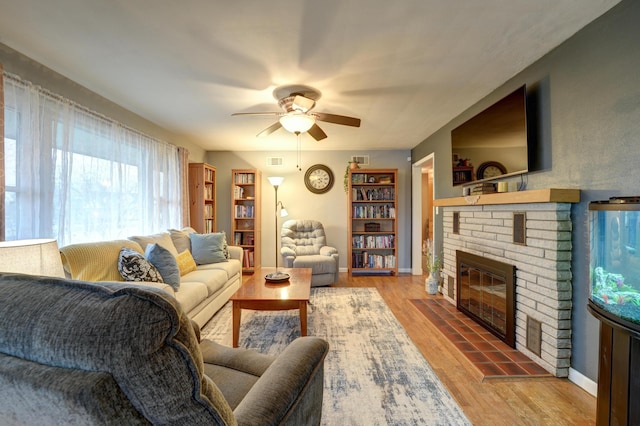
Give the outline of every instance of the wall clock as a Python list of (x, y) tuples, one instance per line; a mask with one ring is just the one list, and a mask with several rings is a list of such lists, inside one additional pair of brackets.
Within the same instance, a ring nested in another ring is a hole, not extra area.
[(317, 194), (321, 194), (329, 191), (333, 185), (334, 181), (334, 177), (332, 171), (326, 166), (319, 163), (308, 168), (305, 174), (304, 179), (305, 185), (309, 191)]
[(490, 178), (499, 176), (507, 173), (507, 169), (501, 163), (492, 161), (482, 163), (479, 167), (477, 171), (476, 176), (478, 180)]

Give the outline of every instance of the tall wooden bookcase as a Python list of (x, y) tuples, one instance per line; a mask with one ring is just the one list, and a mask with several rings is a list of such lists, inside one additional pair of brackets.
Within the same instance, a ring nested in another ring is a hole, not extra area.
[(205, 163), (190, 163), (188, 176), (189, 184), (189, 202), (190, 222), (191, 226), (199, 233), (208, 233), (215, 232), (217, 227), (216, 206), (216, 171), (215, 167)]
[(261, 266), (260, 248), (261, 244), (261, 216), (260, 212), (261, 198), (261, 172), (256, 169), (232, 169), (232, 203), (232, 227), (233, 245), (243, 247), (243, 273), (252, 273)]
[(349, 266), (348, 270), (350, 274), (382, 274), (397, 275), (398, 271), (397, 260), (398, 256), (397, 221), (398, 214), (397, 207), (397, 169), (357, 169), (348, 171), (348, 208), (349, 212), (348, 229), (348, 258)]

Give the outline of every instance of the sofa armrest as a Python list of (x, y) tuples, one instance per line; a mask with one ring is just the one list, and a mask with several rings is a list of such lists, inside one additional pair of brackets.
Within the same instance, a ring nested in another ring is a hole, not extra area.
[(333, 255), (338, 253), (338, 251), (335, 247), (327, 246), (322, 246), (320, 249), (319, 253), (320, 255), (329, 256)]
[(238, 246), (227, 245), (229, 246), (227, 246), (230, 256), (230, 258), (240, 260), (240, 261), (242, 265), (243, 252), (242, 248)]
[(288, 268), (294, 267), (293, 266), (293, 261), (295, 260), (296, 256), (295, 251), (288, 247), (281, 247), (281, 253), (283, 261), (283, 267)]
[(251, 350), (240, 348), (234, 348), (228, 347), (207, 339), (203, 339), (200, 344), (203, 360), (206, 364), (212, 364), (243, 372), (255, 376), (261, 376), (273, 362), (275, 357), (267, 355)]
[(328, 343), (321, 338), (309, 336), (297, 338), (280, 354), (255, 384), (233, 412), (239, 425), (280, 424), (286, 419), (286, 424), (320, 424), (322, 410), (324, 361), (329, 347)]

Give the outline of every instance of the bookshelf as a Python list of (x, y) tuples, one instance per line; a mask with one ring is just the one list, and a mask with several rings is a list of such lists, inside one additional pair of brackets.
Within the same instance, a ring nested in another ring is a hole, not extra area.
[(261, 266), (260, 246), (261, 242), (261, 217), (260, 213), (261, 195), (261, 172), (256, 169), (233, 169), (231, 182), (232, 206), (232, 244), (241, 247), (243, 251), (243, 273), (251, 274)]
[(453, 185), (465, 184), (474, 181), (474, 168), (471, 166), (453, 166)]
[(397, 249), (397, 169), (357, 169), (348, 171), (348, 208), (349, 212), (348, 229), (348, 258), (349, 266), (348, 270), (350, 274), (382, 274), (397, 275), (398, 271), (397, 260), (398, 256)]
[(205, 163), (190, 163), (188, 177), (189, 185), (189, 203), (190, 225), (199, 233), (210, 233), (215, 232), (217, 227), (216, 207), (216, 171), (215, 167)]

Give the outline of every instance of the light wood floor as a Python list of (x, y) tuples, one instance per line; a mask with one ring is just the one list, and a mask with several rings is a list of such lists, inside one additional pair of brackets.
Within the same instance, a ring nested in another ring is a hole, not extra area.
[(440, 333), (408, 300), (429, 298), (424, 289), (424, 277), (402, 274), (398, 277), (376, 276), (361, 276), (349, 277), (347, 273), (341, 273), (339, 282), (333, 285), (343, 287), (376, 287), (383, 298), (436, 373), (462, 408), (469, 419), (475, 425), (595, 425), (596, 398), (566, 379), (548, 378), (506, 379), (492, 379), (483, 381), (477, 369), (445, 338)]

